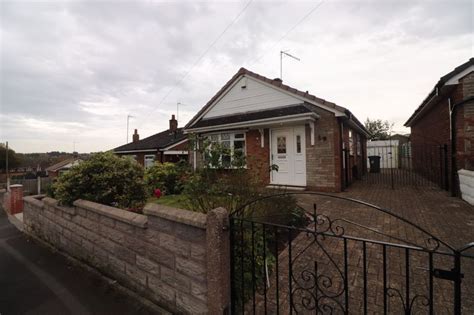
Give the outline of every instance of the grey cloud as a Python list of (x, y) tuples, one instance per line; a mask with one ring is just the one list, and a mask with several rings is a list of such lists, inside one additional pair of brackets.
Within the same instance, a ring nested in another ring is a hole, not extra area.
[[(438, 41), (447, 47), (450, 40), (459, 41), (460, 36), (472, 33), (472, 1), (451, 2), (401, 1), (326, 1), (320, 8), (279, 43), (274, 43), (316, 4), (311, 2), (266, 2), (254, 1), (240, 18), (163, 103), (159, 105), (163, 98), (243, 7), (246, 2), (95, 2), (4, 2), (0, 3), (1, 58), (0, 91), (2, 137), (32, 142), (50, 137), (55, 121), (63, 134), (56, 136), (68, 144), (78, 132), (89, 140), (83, 141), (84, 150), (99, 150), (104, 147), (104, 140), (94, 140), (94, 133), (107, 136), (107, 148), (124, 140), (123, 135), (113, 136), (123, 130), (124, 118), (128, 112), (138, 117), (131, 124), (143, 130), (142, 137), (166, 127), (169, 113), (174, 113), (177, 100), (187, 104), (183, 109), (182, 119), (189, 118), (243, 65), (269, 76), (278, 72), (278, 50), (289, 47), (305, 57), (304, 63), (290, 65), (300, 71), (296, 83), (304, 87), (325, 91), (315, 78), (325, 69), (326, 85), (338, 86), (352, 83), (344, 81), (343, 74), (347, 69), (364, 77), (386, 61), (392, 50), (429, 41)], [(372, 51), (386, 46), (385, 55), (371, 56)], [(44, 127), (33, 128), (25, 119)], [(342, 56), (347, 59), (332, 60), (331, 55)], [(318, 59), (324, 58), (327, 68), (323, 68)], [(262, 55), (262, 59), (252, 64), (255, 58)], [(14, 124), (5, 117), (14, 117)], [(320, 95), (331, 100), (331, 95)], [(331, 92), (338, 93), (334, 87)]]

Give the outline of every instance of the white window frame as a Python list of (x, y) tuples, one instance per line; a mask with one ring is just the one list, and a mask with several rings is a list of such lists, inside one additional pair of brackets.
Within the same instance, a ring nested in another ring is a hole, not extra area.
[[(156, 160), (156, 155), (154, 154), (146, 154), (148, 155), (144, 155), (144, 165), (145, 169), (147, 169), (151, 167), (152, 167)], [(150, 157), (154, 158), (153, 159), (152, 163), (149, 165), (147, 165), (147, 158), (149, 158)]]
[[(210, 140), (211, 142), (208, 147), (212, 146), (212, 142), (211, 138), (212, 136), (216, 136), (218, 137), (217, 141), (218, 143), (222, 143), (222, 141), (229, 141), (230, 143), (231, 157), (231, 165), (234, 154), (234, 142), (237, 141), (243, 141), (244, 143), (243, 153), (245, 158), (247, 155), (247, 150), (246, 131), (231, 131), (227, 132), (223, 131), (225, 132), (217, 132), (209, 133), (202, 136), (206, 140)], [(229, 134), (230, 136), (228, 140), (222, 140), (222, 134)], [(243, 134), (243, 138), (235, 138), (236, 133), (237, 134)], [(228, 169), (232, 169), (235, 167), (230, 166), (224, 168)], [(220, 161), (222, 167), (222, 155), (219, 160)], [(247, 168), (247, 165), (245, 165), (244, 168)]]

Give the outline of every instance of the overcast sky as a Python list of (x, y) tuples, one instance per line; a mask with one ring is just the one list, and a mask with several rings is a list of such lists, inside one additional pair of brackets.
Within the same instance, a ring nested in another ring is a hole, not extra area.
[(176, 103), (180, 101), (179, 123), (182, 127), (242, 66), (271, 78), (279, 77), (279, 50), (288, 50), (302, 61), (285, 59), (283, 78), (285, 83), (348, 108), (362, 121), (368, 117), (386, 119), (396, 124), (393, 130), (407, 132), (403, 124), (433, 87), (440, 77), (473, 56), (473, 1), (316, 1), (225, 1), (211, 2), (181, 1), (155, 2), (115, 1), (89, 2), (69, 1), (31, 2), (2, 0), (0, 4), (1, 59), (0, 66), (0, 142), (9, 141), (10, 146), (19, 152), (73, 151), (73, 141), (78, 152), (103, 151), (124, 144), (126, 140), (126, 116), (131, 113), (130, 132), (137, 127), (142, 138), (166, 129), (170, 115), (176, 113)]

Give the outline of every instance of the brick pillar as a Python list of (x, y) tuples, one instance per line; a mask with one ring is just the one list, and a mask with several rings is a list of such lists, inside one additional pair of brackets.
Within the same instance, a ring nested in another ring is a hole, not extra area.
[(230, 250), (229, 223), (228, 212), (223, 208), (218, 208), (211, 211), (207, 214), (207, 233), (206, 237), (207, 245), (207, 274), (208, 296), (208, 308), (209, 314), (229, 314), (230, 298)]
[(10, 193), (9, 210), (10, 214), (14, 215), (15, 214), (23, 212), (23, 185), (17, 184), (13, 185), (10, 185)]

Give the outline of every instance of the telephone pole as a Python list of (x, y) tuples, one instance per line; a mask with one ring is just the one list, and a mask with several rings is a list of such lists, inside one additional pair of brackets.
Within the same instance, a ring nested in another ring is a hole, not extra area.
[(9, 191), (10, 184), (9, 177), (9, 170), (8, 159), (9, 155), (8, 152), (9, 150), (8, 145), (8, 141), (6, 141), (6, 175), (7, 187), (7, 191)]

